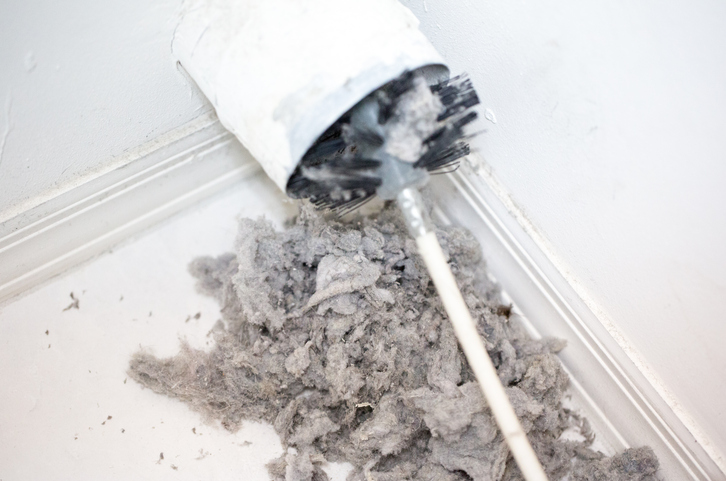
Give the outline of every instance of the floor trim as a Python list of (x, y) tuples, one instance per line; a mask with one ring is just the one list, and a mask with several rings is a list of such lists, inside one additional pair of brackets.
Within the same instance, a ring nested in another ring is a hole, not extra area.
[(259, 166), (229, 132), (224, 129), (216, 119), (207, 117), (177, 129), (177, 135), (166, 135), (163, 144), (156, 141), (141, 147), (142, 155), (116, 169), (90, 180), (63, 194), (0, 224), (0, 303), (74, 266), (103, 252), (119, 242), (258, 171)]

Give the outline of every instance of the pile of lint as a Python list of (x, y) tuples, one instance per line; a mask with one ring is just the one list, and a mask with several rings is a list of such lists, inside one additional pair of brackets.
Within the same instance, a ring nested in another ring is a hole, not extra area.
[[(142, 350), (132, 358), (129, 373), (135, 380), (159, 393), (180, 399), (233, 432), (246, 420), (263, 420), (273, 424), (287, 452), (268, 466), (273, 481), (327, 480), (322, 467), (326, 461), (351, 462), (350, 481), (461, 481), (515, 480), (522, 479), (462, 354), (444, 310), (412, 239), (406, 234), (396, 209), (384, 209), (379, 215), (346, 223), (328, 220), (304, 207), (299, 217), (279, 233), (265, 220), (241, 220), (235, 253), (196, 259), (190, 267), (201, 291), (219, 300), (223, 319), (213, 330), (215, 345), (208, 353), (184, 345), (176, 357), (161, 360)], [(569, 380), (555, 354), (565, 343), (553, 339), (533, 340), (501, 302), (497, 286), (488, 279), (479, 244), (467, 230), (449, 227), (436, 232), (486, 347), (531, 442), (551, 480), (654, 480), (659, 465), (650, 447), (631, 449), (611, 458), (589, 449), (593, 439), (587, 421), (561, 405)], [(563, 437), (565, 431), (578, 434)]]

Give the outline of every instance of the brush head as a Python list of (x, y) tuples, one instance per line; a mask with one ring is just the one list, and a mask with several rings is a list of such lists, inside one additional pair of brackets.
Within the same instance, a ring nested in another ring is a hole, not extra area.
[(470, 152), (464, 128), (478, 117), (472, 108), (480, 102), (470, 80), (464, 75), (430, 86), (421, 75), (415, 72), (407, 72), (368, 96), (342, 117), (325, 132), (306, 153), (287, 184), (287, 194), (294, 198), (308, 198), (316, 207), (330, 209), (343, 216), (376, 196), (392, 200), (403, 188), (423, 186), (431, 174), (443, 173), (455, 170), (460, 159)]

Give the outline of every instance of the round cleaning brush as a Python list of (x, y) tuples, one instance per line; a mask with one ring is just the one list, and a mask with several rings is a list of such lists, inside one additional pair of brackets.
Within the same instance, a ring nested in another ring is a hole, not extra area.
[(336, 211), (342, 215), (370, 200), (375, 195), (386, 200), (393, 200), (405, 188), (422, 186), (428, 181), (429, 173), (443, 173), (453, 168), (459, 159), (470, 152), (463, 129), (478, 116), (469, 109), (480, 102), (471, 83), (466, 77), (459, 77), (430, 86), (419, 72), (406, 72), (369, 95), (325, 132), (304, 156), (287, 184), (287, 194), (296, 198), (309, 198), (314, 205)]
[(477, 117), (471, 108), (480, 102), (467, 77), (450, 78), (440, 56), (417, 28), (417, 18), (396, 0), (186, 0), (172, 44), (174, 53), (214, 106), (221, 122), (239, 138), (276, 184), (293, 198), (307, 198), (318, 207), (329, 209), (343, 215), (376, 196), (388, 200), (396, 199), (443, 303), (460, 344), (499, 427), (526, 481), (546, 481), (546, 476), (509, 401), (435, 235), (418, 189), (426, 184), (430, 175), (455, 169), (460, 158), (470, 153), (464, 128)]

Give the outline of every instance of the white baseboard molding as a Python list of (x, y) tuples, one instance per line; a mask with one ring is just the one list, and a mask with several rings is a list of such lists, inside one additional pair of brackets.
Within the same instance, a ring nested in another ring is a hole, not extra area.
[[(438, 176), (433, 183), (433, 192), (446, 216), (470, 229), (481, 242), (490, 270), (535, 334), (567, 339), (569, 345), (560, 356), (572, 379), (572, 394), (598, 432), (604, 435), (603, 444), (614, 450), (647, 444), (653, 447), (661, 460), (664, 477), (674, 480), (722, 480), (726, 477), (708, 453), (643, 374), (510, 212), (490, 184), (464, 167), (450, 176)], [(156, 142), (140, 150), (143, 154), (115, 170), (90, 181), (0, 225), (0, 303), (112, 247), (117, 243), (256, 172), (259, 168), (252, 158), (212, 116), (178, 129), (178, 136), (167, 135), (164, 142)]]
[(206, 115), (163, 136), (164, 142), (156, 140), (135, 150), (135, 157), (120, 167), (93, 179), (38, 206), (0, 224), (0, 303), (64, 271), (109, 249), (119, 242), (258, 171), (258, 165), (232, 135), (221, 126), (214, 116)]

